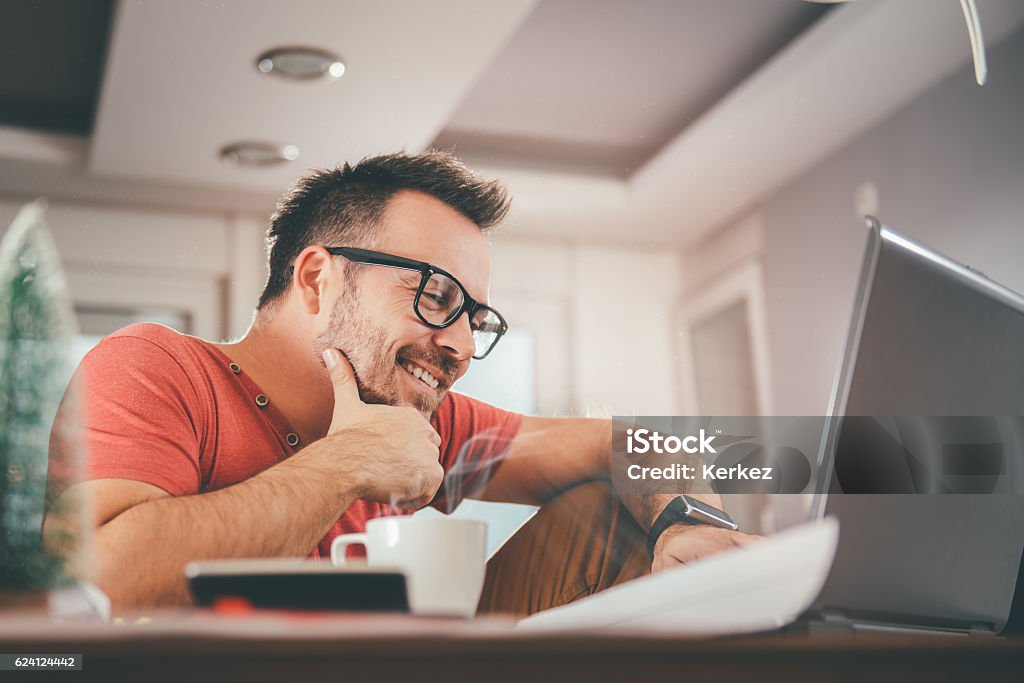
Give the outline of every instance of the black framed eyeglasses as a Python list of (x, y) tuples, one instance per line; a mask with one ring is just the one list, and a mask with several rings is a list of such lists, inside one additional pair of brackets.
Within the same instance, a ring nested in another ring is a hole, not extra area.
[(474, 343), (473, 359), (484, 359), (508, 329), (507, 323), (497, 310), (474, 300), (456, 278), (446, 271), (428, 263), (381, 252), (349, 247), (324, 247), (330, 254), (343, 257), (354, 263), (376, 265), (418, 272), (422, 275), (413, 302), (413, 308), (418, 318), (429, 327), (439, 329), (446, 328), (455, 323), (464, 312), (468, 312)]

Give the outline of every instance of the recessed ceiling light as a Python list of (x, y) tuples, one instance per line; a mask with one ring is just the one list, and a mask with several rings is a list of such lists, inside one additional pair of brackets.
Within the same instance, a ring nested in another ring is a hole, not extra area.
[(294, 145), (289, 144), (285, 145), (262, 141), (245, 141), (226, 145), (220, 149), (219, 154), (222, 161), (230, 166), (255, 167), (265, 167), (283, 163), (297, 159), (299, 155), (299, 149)]
[(262, 73), (273, 74), (293, 80), (306, 80), (326, 78), (332, 80), (338, 79), (344, 74), (346, 67), (340, 57), (325, 50), (308, 47), (282, 47), (267, 51), (257, 57), (256, 68)]

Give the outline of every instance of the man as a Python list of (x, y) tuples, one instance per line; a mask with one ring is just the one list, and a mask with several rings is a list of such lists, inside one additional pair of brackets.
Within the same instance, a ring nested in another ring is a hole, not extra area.
[[(189, 598), (181, 567), (193, 559), (325, 555), (334, 535), (361, 530), (367, 518), (433, 505), (447, 510), (468, 492), (483, 499), (543, 505), (542, 512), (502, 550), (489, 569), (481, 609), (527, 613), (565, 602), (611, 584), (745, 542), (745, 535), (713, 527), (671, 523), (657, 536), (652, 559), (644, 546), (647, 532), (673, 495), (634, 495), (615, 501), (604, 484), (572, 488), (582, 482), (610, 479), (611, 426), (606, 420), (536, 418), (509, 413), (448, 391), (474, 358), (484, 358), (506, 330), (502, 316), (487, 304), (491, 264), (484, 231), (502, 221), (509, 203), (501, 184), (481, 180), (448, 154), (386, 155), (305, 177), (281, 202), (269, 228), (269, 278), (250, 331), (236, 343), (212, 344), (154, 325), (134, 325), (103, 340), (83, 361), (76, 376), (82, 387), (89, 466), (84, 480), (63, 491), (56, 503), (81, 495), (92, 500), (93, 561), (83, 572), (109, 594), (116, 608), (186, 603)], [(702, 500), (720, 508), (716, 495)]]

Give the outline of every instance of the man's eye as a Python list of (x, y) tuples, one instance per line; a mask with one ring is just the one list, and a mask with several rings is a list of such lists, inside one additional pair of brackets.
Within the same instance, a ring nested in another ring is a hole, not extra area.
[(444, 293), (424, 291), (421, 297), (421, 303), (426, 302), (426, 303), (439, 309), (445, 307), (448, 302), (448, 298)]

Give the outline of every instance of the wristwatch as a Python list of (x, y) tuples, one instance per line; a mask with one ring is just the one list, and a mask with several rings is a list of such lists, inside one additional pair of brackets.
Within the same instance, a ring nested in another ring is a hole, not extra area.
[(654, 549), (656, 542), (660, 536), (668, 527), (678, 523), (693, 525), (703, 524), (735, 531), (739, 528), (735, 521), (724, 511), (702, 502), (688, 495), (680, 495), (669, 503), (655, 520), (648, 534), (647, 546), (649, 554), (653, 556)]

